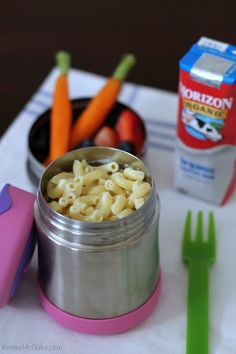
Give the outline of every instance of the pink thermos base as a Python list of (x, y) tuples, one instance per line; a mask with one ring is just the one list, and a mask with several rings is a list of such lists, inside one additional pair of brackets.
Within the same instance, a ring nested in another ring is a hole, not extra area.
[(145, 303), (136, 309), (126, 314), (120, 316), (107, 319), (89, 319), (75, 316), (61, 310), (49, 301), (42, 291), (39, 286), (39, 295), (41, 303), (45, 311), (55, 320), (63, 326), (78, 332), (91, 334), (104, 335), (113, 334), (123, 332), (137, 325), (143, 321), (152, 313), (160, 295), (161, 281), (161, 277), (155, 289), (152, 294)]

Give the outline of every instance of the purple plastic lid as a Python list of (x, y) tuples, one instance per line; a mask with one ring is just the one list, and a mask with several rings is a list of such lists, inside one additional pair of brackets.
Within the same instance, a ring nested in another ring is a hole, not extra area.
[(9, 184), (6, 184), (0, 192), (0, 215), (5, 212), (9, 209), (10, 209), (12, 205), (12, 200), (9, 191)]

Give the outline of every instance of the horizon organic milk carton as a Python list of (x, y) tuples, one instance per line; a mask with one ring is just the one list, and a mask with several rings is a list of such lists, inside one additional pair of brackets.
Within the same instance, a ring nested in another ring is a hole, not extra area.
[(236, 180), (236, 147), (236, 47), (228, 44), (202, 37), (180, 61), (179, 97), (176, 154), (175, 167), (175, 187), (184, 192), (212, 203), (220, 205), (224, 204), (233, 192)]

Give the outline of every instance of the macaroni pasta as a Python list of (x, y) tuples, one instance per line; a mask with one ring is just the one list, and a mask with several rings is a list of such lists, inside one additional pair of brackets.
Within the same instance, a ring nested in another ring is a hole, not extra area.
[(61, 172), (49, 180), (46, 191), (49, 206), (57, 212), (70, 218), (81, 221), (100, 222), (102, 221), (115, 220), (126, 217), (136, 210), (143, 206), (151, 191), (151, 185), (145, 179), (145, 175), (143, 171), (127, 167), (122, 169), (117, 162), (112, 162), (98, 166), (92, 166), (85, 160), (75, 160), (73, 163), (72, 172)]

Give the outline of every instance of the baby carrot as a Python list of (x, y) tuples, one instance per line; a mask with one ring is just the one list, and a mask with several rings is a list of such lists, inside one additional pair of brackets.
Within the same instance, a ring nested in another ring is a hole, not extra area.
[(70, 148), (74, 148), (82, 141), (86, 139), (91, 138), (102, 125), (107, 116), (113, 107), (116, 101), (118, 95), (122, 86), (122, 83), (125, 79), (130, 69), (132, 68), (136, 61), (135, 57), (131, 54), (126, 54), (122, 59), (115, 70), (113, 74), (107, 81), (103, 87), (98, 93), (90, 102), (86, 108), (78, 118), (73, 127), (72, 126), (72, 131), (70, 143)]
[(52, 161), (62, 155), (66, 153), (69, 149), (69, 142), (71, 130), (72, 116), (72, 110), (71, 103), (69, 97), (67, 76), (70, 66), (70, 56), (67, 52), (61, 51), (56, 54), (56, 59), (57, 65), (60, 70), (60, 74), (56, 82), (54, 94), (51, 114), (50, 121), (50, 144), (49, 161), (47, 158), (47, 162)]

